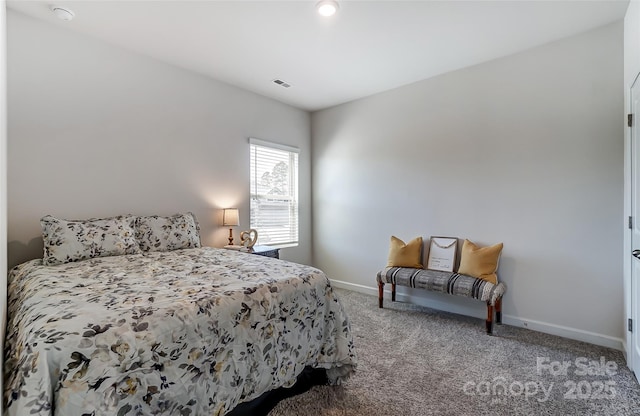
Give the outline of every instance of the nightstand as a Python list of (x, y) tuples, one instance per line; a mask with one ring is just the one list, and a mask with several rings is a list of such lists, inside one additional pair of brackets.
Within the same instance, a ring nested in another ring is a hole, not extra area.
[(279, 259), (279, 248), (277, 248), (266, 246), (256, 245), (247, 253), (268, 257)]

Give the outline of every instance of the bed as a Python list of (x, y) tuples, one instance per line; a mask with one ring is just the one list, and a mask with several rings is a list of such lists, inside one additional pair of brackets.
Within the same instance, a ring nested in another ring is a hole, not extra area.
[(8, 286), (8, 321), (5, 351), (5, 405), (8, 415), (222, 415), (270, 390), (291, 385), (305, 368), (325, 369), (329, 384), (340, 384), (355, 370), (356, 358), (348, 319), (325, 274), (312, 267), (235, 251), (203, 247), (192, 247), (158, 251), (144, 250), (116, 255), (108, 250), (97, 250), (101, 255), (48, 265), (45, 233), (45, 258), (26, 262), (10, 270)]

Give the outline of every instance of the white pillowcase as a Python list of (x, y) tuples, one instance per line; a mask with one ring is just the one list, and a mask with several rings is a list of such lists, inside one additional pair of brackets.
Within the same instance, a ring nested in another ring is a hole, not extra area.
[(197, 248), (201, 247), (199, 231), (199, 226), (195, 217), (191, 212), (183, 214), (177, 214), (169, 217), (155, 216), (143, 216), (137, 218), (135, 227), (137, 240), (140, 248), (143, 252), (168, 251), (190, 248)]
[(128, 215), (102, 219), (72, 220), (58, 219), (52, 216), (48, 215), (41, 219), (41, 224), (44, 243), (44, 253), (43, 264), (48, 265), (62, 264), (97, 257), (111, 256), (140, 253), (140, 249), (135, 237), (135, 225), (136, 217)]

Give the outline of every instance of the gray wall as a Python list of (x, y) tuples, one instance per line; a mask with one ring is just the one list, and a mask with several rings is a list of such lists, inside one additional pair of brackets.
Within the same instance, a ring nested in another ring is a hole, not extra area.
[[(623, 286), (621, 254), (623, 243), (623, 91), (623, 27), (621, 22), (504, 58), (437, 77), (312, 114), (314, 262), (332, 278), (351, 288), (374, 293), (376, 272), (386, 264), (390, 234), (407, 240), (417, 236), (457, 236), (482, 244), (505, 243), (498, 276), (509, 286), (503, 303), (506, 322), (621, 348), (623, 309)], [(412, 301), (484, 317), (486, 309), (478, 302), (401, 288)]]
[(218, 246), (225, 245), (228, 229), (218, 226), (218, 209), (231, 206), (240, 208), (241, 224), (235, 231), (249, 228), (249, 136), (300, 147), (300, 246), (281, 250), (282, 258), (304, 263), (311, 262), (310, 159), (310, 115), (306, 112), (216, 81), (33, 19), (12, 11), (8, 11), (8, 233), (10, 265), (42, 255), (39, 219), (46, 214), (67, 218), (103, 217), (126, 213), (164, 215), (192, 210), (200, 220), (203, 244)]
[[(0, 98), (0, 120), (0, 343), (4, 352), (4, 346), (7, 312), (7, 225), (6, 221), (7, 205), (6, 182), (7, 184), (6, 171), (7, 129), (6, 86), (6, 2), (3, 0), (0, 3)], [(0, 360), (0, 367), (4, 369), (4, 354)], [(0, 391), (3, 391), (3, 377), (0, 381)]]

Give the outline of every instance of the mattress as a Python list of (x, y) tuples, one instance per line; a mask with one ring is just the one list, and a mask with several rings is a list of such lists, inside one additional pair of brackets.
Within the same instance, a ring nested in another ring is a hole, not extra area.
[(267, 391), (283, 386), (291, 386), (305, 367), (326, 369), (330, 384), (340, 384), (356, 369), (356, 358), (349, 321), (325, 274), (316, 268), (240, 252), (210, 248), (180, 250), (97, 258), (53, 266), (44, 266), (41, 260), (32, 260), (16, 267), (9, 273), (7, 334), (5, 348), (5, 404), (8, 415), (223, 415), (240, 403), (252, 400)]

